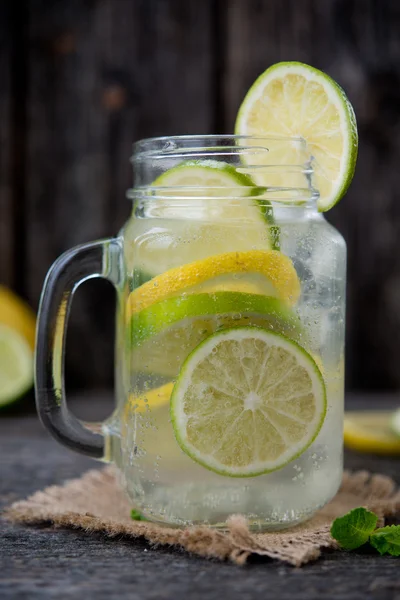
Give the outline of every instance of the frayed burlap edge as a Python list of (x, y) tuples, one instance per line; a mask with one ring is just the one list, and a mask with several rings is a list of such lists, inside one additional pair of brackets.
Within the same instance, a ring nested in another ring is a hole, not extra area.
[(4, 515), (10, 521), (35, 525), (49, 522), (56, 526), (83, 530), (88, 533), (98, 531), (112, 537), (123, 535), (134, 538), (143, 537), (151, 544), (175, 546), (203, 557), (232, 561), (237, 564), (244, 564), (250, 554), (264, 555), (296, 566), (300, 566), (318, 558), (323, 548), (333, 548), (337, 545), (330, 535), (330, 527), (333, 519), (358, 506), (368, 507), (379, 515), (381, 525), (386, 517), (400, 513), (400, 493), (392, 479), (383, 475), (373, 475), (365, 471), (344, 474), (342, 486), (335, 498), (309, 521), (294, 528), (280, 532), (264, 533), (254, 533), (249, 531), (245, 518), (234, 514), (227, 522), (227, 531), (218, 531), (206, 526), (196, 526), (183, 529), (172, 528), (144, 522), (132, 521), (129, 516), (131, 507), (117, 480), (115, 471), (111, 466), (100, 470), (91, 470), (78, 479), (71, 480), (60, 486), (52, 486), (36, 493), (26, 499), (15, 503), (5, 510)]

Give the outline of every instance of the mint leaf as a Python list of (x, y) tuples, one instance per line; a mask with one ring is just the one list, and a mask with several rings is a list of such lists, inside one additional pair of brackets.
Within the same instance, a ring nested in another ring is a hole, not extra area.
[(141, 521), (147, 521), (147, 520), (140, 512), (135, 509), (132, 509), (130, 515), (130, 516), (132, 520)]
[(400, 525), (392, 525), (377, 529), (371, 536), (370, 541), (371, 545), (378, 550), (378, 552), (382, 555), (386, 553), (395, 556), (400, 556)]
[(338, 541), (343, 548), (349, 550), (355, 549), (361, 546), (367, 542), (370, 536), (375, 529), (378, 519), (377, 515), (363, 508), (356, 508), (343, 516), (336, 519), (333, 523), (331, 529), (331, 536)]

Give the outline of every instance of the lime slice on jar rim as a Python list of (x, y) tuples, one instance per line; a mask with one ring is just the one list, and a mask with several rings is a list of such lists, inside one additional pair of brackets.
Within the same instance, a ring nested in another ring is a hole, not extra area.
[(176, 439), (182, 450), (195, 461), (211, 471), (230, 477), (252, 477), (278, 470), (302, 454), (316, 439), (325, 417), (327, 404), (324, 380), (313, 358), (295, 342), (280, 334), (253, 327), (239, 327), (218, 332), (196, 347), (186, 360), (175, 383), (171, 398), (171, 419)]
[[(306, 141), (308, 157), (313, 156), (313, 185), (319, 191), (318, 208), (322, 213), (333, 207), (345, 194), (353, 178), (356, 163), (358, 147), (358, 137), (356, 120), (353, 108), (342, 88), (327, 74), (311, 66), (298, 62), (281, 62), (272, 66), (262, 73), (248, 91), (239, 109), (235, 126), (235, 133), (241, 135), (263, 136), (277, 139), (270, 141), (269, 153), (264, 153), (252, 161), (258, 165), (298, 165), (304, 163), (304, 148), (297, 143), (288, 144), (287, 138), (301, 138)], [(298, 186), (299, 178), (284, 171), (279, 175), (265, 172), (258, 175), (255, 169), (253, 179), (257, 185)], [(245, 144), (252, 143), (250, 138)]]

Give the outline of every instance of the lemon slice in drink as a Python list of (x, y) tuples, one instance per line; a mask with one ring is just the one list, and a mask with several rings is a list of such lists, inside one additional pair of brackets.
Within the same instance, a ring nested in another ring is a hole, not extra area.
[(177, 376), (182, 365), (188, 355), (198, 344), (218, 330), (234, 326), (251, 325), (282, 332), (293, 339), (300, 340), (303, 336), (299, 318), (290, 308), (276, 298), (238, 292), (217, 292), (210, 294), (199, 294), (170, 298), (151, 306), (132, 316), (128, 326), (129, 346), (131, 350), (131, 364), (133, 370), (167, 376), (172, 378)]
[(185, 362), (174, 387), (171, 398), (171, 418), (176, 438), (181, 448), (193, 459), (205, 467), (220, 474), (233, 477), (246, 477), (259, 475), (279, 469), (303, 453), (317, 437), (326, 413), (326, 393), (323, 378), (314, 360), (299, 345), (282, 335), (256, 328), (243, 327), (221, 331), (210, 337), (197, 347)]
[(128, 299), (128, 317), (135, 313), (148, 307), (160, 300), (195, 289), (201, 284), (206, 283), (210, 285), (215, 277), (218, 286), (218, 277), (229, 274), (233, 276), (242, 274), (259, 276), (258, 278), (260, 293), (275, 294), (288, 304), (295, 304), (300, 296), (300, 283), (292, 262), (288, 257), (278, 251), (253, 250), (245, 252), (233, 252), (211, 256), (205, 259), (174, 268), (154, 278), (132, 291)]
[(27, 340), (18, 332), (12, 328), (5, 325), (0, 325), (0, 407), (10, 404), (22, 396), (32, 386), (33, 380), (33, 353)]
[[(303, 137), (307, 143), (308, 154), (313, 156), (314, 177), (313, 182), (320, 194), (318, 205), (319, 211), (327, 211), (343, 197), (353, 178), (357, 156), (358, 142), (357, 126), (354, 111), (344, 92), (338, 84), (326, 74), (308, 65), (297, 62), (283, 62), (272, 66), (259, 77), (248, 92), (238, 112), (235, 128), (236, 134), (272, 137)], [(270, 153), (259, 155), (266, 158), (253, 159), (255, 164), (284, 165), (298, 165), (304, 162), (304, 152), (299, 144), (280, 143), (272, 140), (268, 145)], [(287, 171), (280, 176), (264, 174), (253, 177), (257, 185), (275, 185), (280, 186), (291, 185), (290, 175)], [(260, 144), (259, 140), (255, 142), (245, 141), (249, 143)], [(299, 185), (297, 177), (295, 185)]]
[(273, 226), (272, 209), (268, 202), (258, 201), (255, 195), (262, 193), (262, 189), (255, 187), (254, 182), (247, 176), (238, 172), (235, 167), (224, 162), (213, 160), (193, 160), (187, 161), (167, 171), (154, 181), (151, 187), (156, 196), (151, 201), (152, 232), (148, 235), (149, 222), (145, 219), (132, 219), (124, 231), (126, 259), (128, 270), (134, 270), (140, 283), (183, 263), (199, 260), (211, 255), (233, 251), (245, 251), (253, 248), (266, 250), (276, 246), (277, 240), (277, 229)]
[(361, 452), (389, 455), (394, 454), (400, 454), (400, 435), (395, 434), (394, 421), (395, 418), (392, 412), (386, 411), (350, 411), (345, 413), (344, 428), (344, 443), (349, 448)]
[(125, 406), (124, 413), (125, 420), (129, 418), (132, 413), (136, 412), (143, 413), (149, 410), (156, 410), (168, 404), (169, 402), (173, 387), (173, 383), (171, 382), (159, 387), (145, 391), (138, 395), (130, 394), (128, 401)]

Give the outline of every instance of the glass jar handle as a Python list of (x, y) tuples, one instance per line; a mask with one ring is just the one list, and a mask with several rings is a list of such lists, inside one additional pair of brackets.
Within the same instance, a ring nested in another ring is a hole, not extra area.
[(57, 259), (50, 269), (46, 278), (40, 303), (36, 341), (35, 380), (36, 403), (39, 416), (44, 426), (59, 442), (76, 451), (98, 459), (104, 458), (104, 437), (98, 424), (87, 424), (76, 418), (68, 409), (66, 402), (64, 379), (64, 364), (66, 329), (73, 295), (79, 285), (90, 278), (103, 277), (117, 287), (122, 279), (121, 259), (122, 255), (121, 240), (111, 238), (82, 245), (67, 251)]

